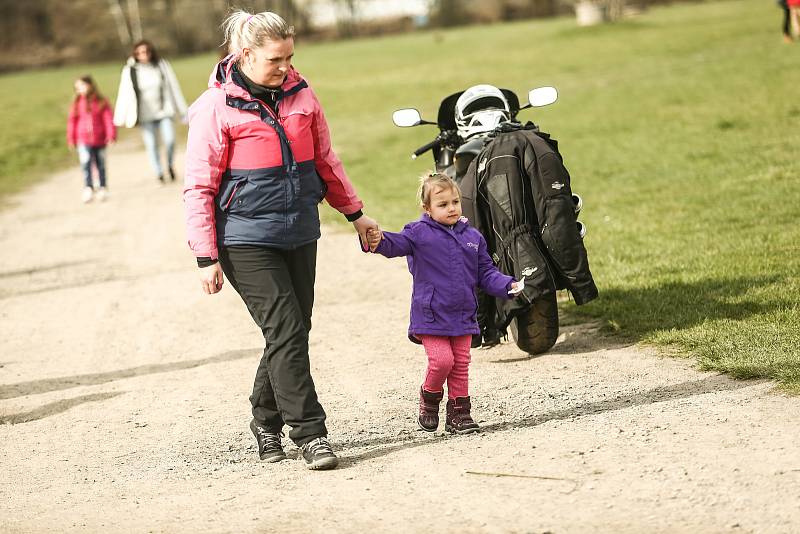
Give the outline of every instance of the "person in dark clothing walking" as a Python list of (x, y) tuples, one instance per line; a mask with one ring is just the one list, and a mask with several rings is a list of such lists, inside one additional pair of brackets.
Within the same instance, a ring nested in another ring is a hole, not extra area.
[(310, 371), (308, 344), (314, 296), (317, 242), (320, 235), (318, 204), (324, 199), (351, 221), (364, 244), (368, 229), (378, 230), (376, 222), (361, 212), (363, 205), (333, 150), (325, 117), (314, 92), (291, 64), (294, 53), (294, 29), (275, 13), (235, 11), (224, 22), (226, 38), (231, 53), (212, 70), (208, 88), (190, 108), (184, 197), (189, 244), (199, 264), (202, 289), (209, 295), (221, 291), (224, 275), (241, 297), (265, 338), (265, 349), (256, 374), (251, 401), (253, 419), (250, 424), (262, 461), (275, 462), (286, 458), (281, 441), (283, 425), (290, 426), (289, 436), (301, 449), (301, 457), (309, 469), (332, 469), (339, 463), (327, 438), (326, 415), (318, 399)]
[(777, 0), (778, 6), (782, 9), (783, 13), (782, 31), (783, 35), (784, 42), (788, 43), (792, 43), (793, 41), (790, 24), (791, 20), (790, 10), (788, 5), (787, 0)]

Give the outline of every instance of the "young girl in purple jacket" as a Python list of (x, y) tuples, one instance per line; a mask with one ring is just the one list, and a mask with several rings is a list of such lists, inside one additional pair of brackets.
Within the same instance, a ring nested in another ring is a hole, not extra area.
[(480, 332), (477, 320), (476, 286), (492, 296), (508, 298), (523, 288), (514, 279), (500, 272), (491, 261), (483, 236), (462, 217), (460, 189), (450, 177), (438, 173), (431, 173), (422, 177), (417, 197), (424, 211), (419, 220), (407, 224), (400, 233), (371, 230), (368, 234), (369, 250), (387, 257), (406, 256), (413, 283), (409, 331), (409, 339), (424, 346), (428, 360), (424, 382), (420, 389), (418, 425), (423, 431), (434, 432), (439, 424), (439, 404), (443, 397), (443, 386), (447, 381), (446, 431), (461, 434), (478, 431), (479, 427), (472, 418), (468, 382), (471, 337)]

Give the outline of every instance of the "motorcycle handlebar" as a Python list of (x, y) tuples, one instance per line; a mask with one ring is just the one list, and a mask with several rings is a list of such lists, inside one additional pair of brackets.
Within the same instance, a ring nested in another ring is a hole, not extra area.
[(430, 142), (415, 150), (410, 158), (414, 159), (426, 152), (440, 145), (441, 140), (438, 136), (437, 138)]

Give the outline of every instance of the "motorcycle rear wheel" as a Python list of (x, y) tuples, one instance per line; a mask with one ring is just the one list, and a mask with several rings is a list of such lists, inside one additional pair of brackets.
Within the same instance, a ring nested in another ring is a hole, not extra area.
[(533, 355), (543, 353), (549, 350), (555, 343), (559, 333), (559, 326), (558, 309), (556, 297), (556, 291), (535, 300), (527, 312), (513, 319), (510, 324), (511, 333), (518, 347), (525, 352)]

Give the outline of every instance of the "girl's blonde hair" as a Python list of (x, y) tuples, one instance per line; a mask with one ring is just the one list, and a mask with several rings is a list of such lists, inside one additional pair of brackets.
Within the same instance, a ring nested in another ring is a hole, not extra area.
[(430, 172), (420, 176), (419, 185), (417, 196), (420, 205), (423, 209), (429, 207), (431, 194), (436, 188), (447, 189), (451, 189), (457, 192), (459, 196), (461, 195), (460, 188), (454, 180), (445, 174), (434, 172)]
[(291, 26), (281, 17), (275, 13), (267, 11), (253, 14), (243, 10), (236, 10), (225, 19), (222, 25), (225, 38), (223, 45), (227, 44), (228, 53), (240, 53), (244, 47), (252, 49), (262, 47), (267, 40), (278, 41), (295, 37), (295, 28)]

